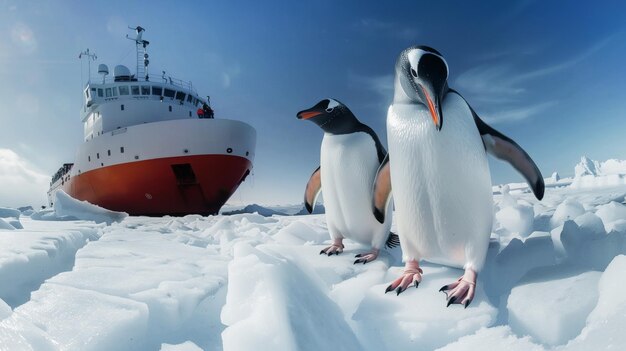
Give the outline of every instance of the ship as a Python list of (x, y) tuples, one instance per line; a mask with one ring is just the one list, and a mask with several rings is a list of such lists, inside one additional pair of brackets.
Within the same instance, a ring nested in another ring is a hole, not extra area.
[[(102, 78), (92, 82), (90, 64), (88, 78), (82, 93), (84, 102), (80, 115), (84, 128), (84, 140), (78, 149), (73, 163), (66, 163), (53, 175), (48, 193), (49, 206), (54, 206), (55, 192), (62, 190), (77, 200), (83, 200), (110, 210), (126, 212), (131, 215), (159, 216), (168, 215), (180, 216), (190, 214), (215, 215), (253, 170), (256, 142), (256, 129), (241, 121), (214, 116), (210, 105), (209, 96), (205, 99), (198, 94), (191, 83), (162, 74), (157, 76), (148, 74), (149, 62), (148, 41), (142, 38), (146, 29), (137, 26), (133, 37), (125, 36), (135, 41), (137, 62), (135, 75), (125, 65), (116, 65), (111, 78), (107, 64), (100, 64), (97, 69)], [(96, 56), (87, 49), (79, 58), (95, 61)]]

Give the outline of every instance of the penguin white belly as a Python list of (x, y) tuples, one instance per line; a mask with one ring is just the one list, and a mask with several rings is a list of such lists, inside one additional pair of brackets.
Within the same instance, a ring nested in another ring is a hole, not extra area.
[(337, 135), (325, 134), (321, 147), (321, 181), (327, 222), (331, 236), (348, 238), (358, 242), (380, 248), (387, 238), (391, 224), (391, 218), (381, 225), (374, 217), (372, 209), (372, 186), (379, 164), (375, 143), (368, 133), (356, 133)]
[(389, 109), (387, 122), (392, 188), (396, 209), (396, 218), (404, 259), (424, 259), (436, 263), (479, 270), (484, 262), (491, 232), (492, 220), (492, 195), (490, 174), (483, 144), (467, 104), (457, 95), (449, 94), (443, 102), (443, 128), (437, 132), (428, 110), (420, 105), (392, 105)]

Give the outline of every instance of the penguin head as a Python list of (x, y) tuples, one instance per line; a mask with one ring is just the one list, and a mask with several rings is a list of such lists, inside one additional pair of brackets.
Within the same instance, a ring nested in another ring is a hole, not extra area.
[(309, 120), (315, 123), (327, 133), (334, 134), (346, 134), (352, 132), (360, 123), (349, 109), (343, 104), (335, 99), (330, 98), (319, 101), (317, 104), (310, 108), (297, 113), (297, 118), (303, 120)]
[(394, 102), (415, 103), (423, 105), (427, 108), (437, 129), (441, 130), (443, 122), (443, 118), (441, 105), (444, 96), (448, 90), (447, 80), (449, 71), (447, 63), (441, 54), (436, 50), (427, 46), (414, 46), (404, 50), (401, 54), (396, 64), (396, 84)]

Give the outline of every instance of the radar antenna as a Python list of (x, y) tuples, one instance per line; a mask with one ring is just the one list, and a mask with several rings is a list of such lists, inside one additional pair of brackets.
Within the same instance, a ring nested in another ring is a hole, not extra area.
[(135, 41), (136, 45), (137, 60), (137, 64), (136, 73), (138, 77), (144, 76), (145, 80), (149, 81), (148, 67), (149, 63), (149, 56), (147, 52), (147, 46), (149, 45), (149, 41), (142, 39), (143, 34), (146, 30), (140, 26), (135, 27), (137, 28), (127, 27), (132, 30), (135, 30), (136, 34), (136, 38), (130, 38), (127, 34), (125, 38)]
[(78, 58), (82, 60), (83, 57), (86, 57), (88, 62), (88, 85), (90, 82), (91, 75), (90, 72), (90, 67), (91, 61), (95, 61), (97, 58), (96, 54), (90, 52), (89, 48), (86, 49), (86, 50), (80, 53)]

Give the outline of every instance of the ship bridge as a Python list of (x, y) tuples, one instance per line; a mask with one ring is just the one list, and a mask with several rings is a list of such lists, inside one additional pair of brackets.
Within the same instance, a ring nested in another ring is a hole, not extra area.
[[(147, 53), (148, 42), (142, 39), (143, 28), (137, 27), (137, 37), (132, 39), (137, 43), (137, 74), (131, 74), (130, 70), (124, 65), (116, 65), (110, 78), (108, 65), (99, 64), (98, 73), (102, 76), (99, 82), (88, 81), (84, 90), (84, 103), (81, 113), (81, 118), (84, 125), (84, 140), (88, 141), (103, 134), (139, 124), (179, 119), (199, 118), (205, 116), (204, 111), (209, 110), (208, 101), (199, 97), (191, 82), (185, 81), (167, 76), (164, 70), (161, 75), (152, 75), (148, 73), (149, 57)], [(96, 56), (88, 51), (81, 53), (81, 57), (95, 60)], [(197, 114), (199, 108), (203, 113)]]

